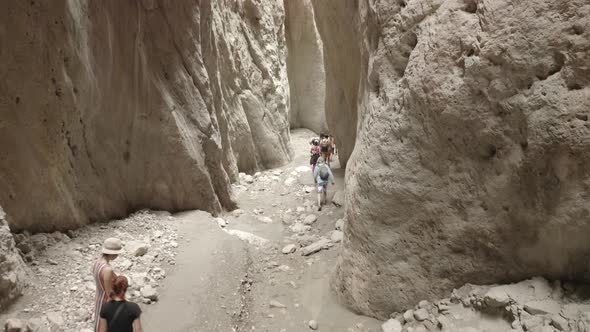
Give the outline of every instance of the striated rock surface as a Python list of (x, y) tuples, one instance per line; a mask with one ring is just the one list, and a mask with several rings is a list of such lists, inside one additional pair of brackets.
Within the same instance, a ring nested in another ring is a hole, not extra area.
[(341, 166), (345, 167), (355, 145), (357, 129), (357, 114), (359, 99), (359, 84), (362, 80), (361, 77), (366, 70), (359, 47), (362, 34), (359, 27), (359, 12), (358, 1), (345, 0), (341, 1), (312, 0), (317, 27), (323, 43), (324, 60), (326, 80), (325, 95), (325, 115), (328, 126), (335, 139), (338, 149), (338, 156)]
[(325, 102), (326, 75), (324, 69), (324, 58), (322, 42), (316, 26), (311, 0), (294, 1), (284, 0), (285, 12), (285, 26), (288, 51), (287, 63), (290, 89), (290, 119), (291, 127), (297, 128), (302, 127), (310, 129), (318, 133), (328, 132), (324, 108)]
[(8, 227), (5, 214), (0, 206), (0, 312), (17, 297), (21, 295), (21, 292), (24, 285), (24, 267), (25, 265), (15, 246), (14, 239)]
[(59, 0), (50, 2), (6, 2), (1, 14), (0, 49), (0, 129), (0, 202), (11, 217), (11, 230), (48, 231), (73, 228), (89, 222), (122, 216), (142, 207), (168, 210), (201, 209), (213, 212), (234, 208), (229, 183), (237, 179), (238, 171), (252, 172), (260, 168), (277, 166), (290, 159), (288, 105), (289, 93), (286, 70), (286, 45), (283, 26), (284, 12), (282, 2), (258, 1), (74, 1)]
[[(433, 299), (467, 282), (480, 284), (521, 280), (535, 275), (588, 281), (590, 246), (586, 236), (590, 230), (590, 174), (587, 166), (590, 162), (590, 75), (590, 4), (584, 0), (559, 1), (392, 0), (388, 1), (347, 1), (337, 8), (324, 1), (314, 2), (317, 18), (330, 16), (340, 29), (349, 27), (349, 22), (357, 22), (362, 38), (356, 45), (368, 67), (366, 81), (359, 82), (359, 128), (355, 151), (348, 164), (346, 201), (347, 223), (343, 253), (333, 283), (343, 301), (359, 312), (380, 317), (413, 306), (418, 299)], [(322, 28), (327, 64), (339, 63), (341, 46), (325, 41), (332, 37), (337, 40), (348, 34)], [(341, 107), (327, 106), (327, 119), (346, 115)], [(345, 9), (356, 5), (356, 16), (353, 20)], [(328, 99), (335, 93), (328, 88)]]

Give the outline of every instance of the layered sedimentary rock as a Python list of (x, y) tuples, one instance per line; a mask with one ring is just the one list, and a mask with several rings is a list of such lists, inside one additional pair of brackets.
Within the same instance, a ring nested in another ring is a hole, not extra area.
[[(435, 298), (466, 282), (481, 284), (514, 281), (537, 275), (588, 281), (590, 246), (587, 235), (590, 230), (590, 121), (590, 4), (584, 0), (562, 1), (457, 0), (351, 1), (337, 9), (320, 0), (315, 8), (317, 17), (336, 16), (343, 30), (351, 23), (350, 15), (341, 8), (355, 7), (357, 28), (361, 38), (356, 45), (368, 67), (365, 81), (359, 81), (359, 128), (355, 150), (348, 164), (346, 204), (348, 222), (345, 229), (344, 250), (334, 278), (334, 285), (344, 302), (361, 312), (381, 317), (414, 305), (418, 300)], [(336, 55), (342, 47), (325, 41), (331, 38), (344, 39), (334, 28), (323, 36), (327, 64), (343, 60)], [(340, 107), (327, 107), (328, 121), (343, 112)]]
[(277, 166), (290, 159), (288, 105), (289, 92), (286, 71), (286, 49), (283, 26), (284, 10), (281, 2), (247, 0), (241, 1), (114, 1), (75, 1), (60, 0), (48, 2), (6, 1), (0, 16), (0, 74), (3, 78), (0, 85), (0, 202), (10, 216), (12, 230), (49, 231), (77, 227), (87, 222), (119, 217), (141, 207), (170, 210), (199, 209), (215, 212), (234, 206), (230, 193), (230, 181), (237, 178), (238, 170), (251, 172), (263, 167)]
[(285, 12), (285, 25), (288, 54), (287, 60), (290, 91), (290, 119), (291, 127), (297, 128), (302, 127), (310, 129), (318, 133), (328, 132), (324, 108), (325, 104), (325, 79), (323, 45), (316, 26), (311, 0), (304, 0), (298, 1), (284, 0)]
[(0, 206), (0, 312), (17, 297), (20, 296), (24, 282), (24, 263), (17, 251), (13, 237), (8, 227), (5, 214)]

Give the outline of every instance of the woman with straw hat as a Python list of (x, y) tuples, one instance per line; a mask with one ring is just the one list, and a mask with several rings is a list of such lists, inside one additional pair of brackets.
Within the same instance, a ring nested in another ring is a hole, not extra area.
[(95, 322), (94, 327), (96, 332), (100, 331), (100, 326), (101, 322), (100, 317), (100, 312), (102, 305), (108, 301), (113, 291), (113, 280), (116, 276), (113, 271), (110, 265), (111, 261), (117, 258), (122, 251), (122, 245), (120, 240), (116, 238), (107, 238), (104, 242), (102, 249), (102, 255), (94, 264), (92, 270), (93, 276), (95, 280), (96, 286), (95, 313)]

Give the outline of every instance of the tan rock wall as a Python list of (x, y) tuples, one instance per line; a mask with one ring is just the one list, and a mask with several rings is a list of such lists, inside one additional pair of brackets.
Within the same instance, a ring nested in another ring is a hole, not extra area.
[[(553, 278), (588, 280), (590, 247), (586, 234), (590, 231), (590, 167), (589, 78), (590, 58), (590, 5), (587, 1), (429, 0), (357, 2), (356, 20), (363, 40), (356, 44), (360, 51), (369, 50), (367, 78), (359, 96), (359, 128), (356, 147), (347, 168), (347, 225), (345, 229), (344, 250), (333, 283), (344, 302), (360, 312), (381, 317), (414, 305), (420, 300), (436, 298), (465, 283), (488, 283), (514, 281), (537, 275)], [(326, 40), (335, 34), (322, 35), (326, 47), (327, 63), (342, 61)], [(337, 18), (344, 27), (351, 21), (349, 13), (340, 13)], [(328, 122), (342, 109), (328, 106)], [(355, 1), (346, 1), (342, 8), (355, 5)], [(316, 5), (316, 16), (322, 17), (321, 9)]]
[(285, 23), (286, 37), (288, 48), (288, 55), (287, 59), (291, 106), (290, 111), (290, 119), (291, 127), (297, 128), (302, 127), (310, 129), (318, 133), (324, 133), (328, 132), (325, 113), (325, 102), (326, 76), (324, 68), (324, 58), (322, 41), (316, 26), (314, 11), (311, 0), (304, 0), (298, 1), (284, 0), (286, 18)]
[(201, 209), (214, 212), (233, 207), (229, 184), (239, 170), (248, 171), (279, 165), (290, 159), (286, 54), (283, 25), (284, 11), (281, 2), (233, 1), (59, 1), (6, 1), (0, 16), (0, 75), (0, 155), (0, 201), (10, 216), (12, 230), (47, 231), (77, 227), (89, 221), (97, 221), (122, 216), (141, 207), (170, 210)]

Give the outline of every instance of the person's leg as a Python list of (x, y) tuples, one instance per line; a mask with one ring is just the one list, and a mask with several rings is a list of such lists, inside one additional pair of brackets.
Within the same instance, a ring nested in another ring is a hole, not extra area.
[(318, 207), (318, 211), (321, 211), (322, 207), (322, 199), (323, 185), (319, 184), (317, 185), (317, 189)]

